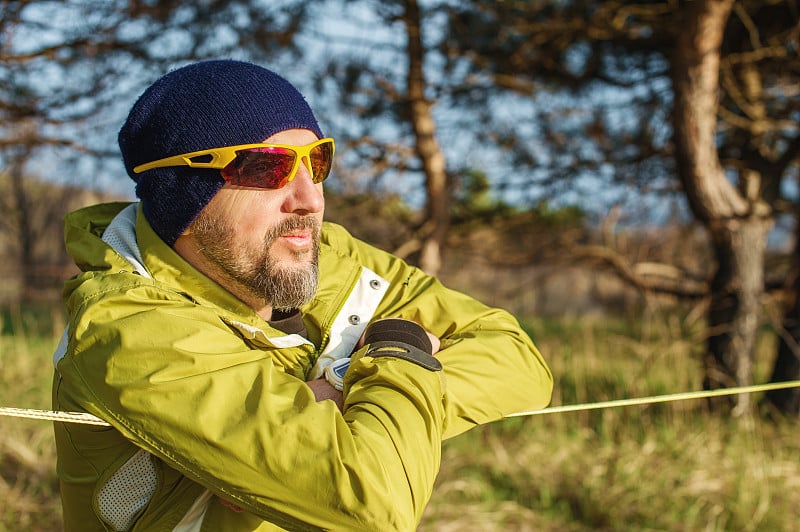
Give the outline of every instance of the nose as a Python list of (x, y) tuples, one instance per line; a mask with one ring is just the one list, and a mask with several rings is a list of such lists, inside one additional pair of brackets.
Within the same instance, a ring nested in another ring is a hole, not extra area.
[(313, 214), (322, 212), (324, 208), (324, 200), (322, 184), (314, 184), (311, 174), (306, 164), (300, 164), (296, 175), (293, 180), (284, 187), (287, 192), (284, 204), (284, 209), (286, 212), (299, 214)]

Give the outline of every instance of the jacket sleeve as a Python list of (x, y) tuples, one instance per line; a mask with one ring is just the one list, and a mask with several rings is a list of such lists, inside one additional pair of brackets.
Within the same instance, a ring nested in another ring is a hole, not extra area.
[(498, 420), (511, 413), (541, 409), (548, 405), (551, 398), (553, 380), (549, 369), (530, 337), (523, 331), (514, 317), (504, 310), (488, 307), (417, 272), (412, 278), (421, 277), (417, 282), (409, 282), (408, 290), (420, 290), (416, 297), (408, 299), (414, 303), (402, 305), (393, 314), (418, 322), (442, 341), (437, 357), (443, 365), (447, 384), (444, 437), (449, 438), (480, 424)]
[(393, 288), (384, 299), (377, 317), (398, 317), (415, 321), (442, 340), (437, 358), (443, 363), (447, 386), (444, 437), (449, 438), (477, 425), (497, 420), (511, 413), (545, 408), (551, 400), (553, 381), (549, 368), (528, 334), (524, 332), (515, 318), (504, 310), (489, 307), (469, 296), (443, 286), (441, 282), (388, 253), (353, 238), (343, 227), (333, 225), (328, 232), (331, 246), (349, 254), (389, 280)]
[(80, 304), (84, 307), (91, 302), (91, 311), (77, 310), (70, 324), (72, 335), (68, 355), (59, 362), (62, 386), (85, 410), (106, 420), (131, 441), (222, 498), (289, 529), (414, 530), (430, 496), (438, 469), (444, 416), (442, 372), (434, 372), (404, 360), (388, 357), (375, 358), (364, 355), (366, 347), (354, 355), (343, 416), (331, 401), (316, 402), (313, 393), (303, 381), (286, 373), (266, 350), (252, 349), (211, 311), (153, 286), (137, 285), (122, 293), (95, 291), (103, 296)]

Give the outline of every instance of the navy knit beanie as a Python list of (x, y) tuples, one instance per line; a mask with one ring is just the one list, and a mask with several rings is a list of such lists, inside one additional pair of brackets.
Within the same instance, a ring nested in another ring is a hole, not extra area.
[(229, 60), (214, 60), (196, 63), (170, 72), (158, 80), (143, 93), (133, 107), (119, 133), (118, 139), (127, 173), (136, 183), (136, 195), (140, 198), (145, 216), (156, 233), (171, 247), (225, 182), (217, 169), (193, 169), (185, 166), (158, 168), (135, 174), (133, 167), (167, 157), (212, 148), (260, 142), (276, 133), (290, 129), (308, 129), (322, 139), (322, 133), (310, 107), (298, 90), (283, 78), (269, 70), (251, 63)]

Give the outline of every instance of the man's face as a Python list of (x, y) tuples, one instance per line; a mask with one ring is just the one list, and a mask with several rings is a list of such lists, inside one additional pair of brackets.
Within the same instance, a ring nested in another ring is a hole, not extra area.
[[(302, 163), (295, 178), (283, 188), (272, 190), (237, 187), (226, 184), (204, 209), (188, 230), (188, 236), (192, 239), (200, 261), (189, 260), (197, 267), (246, 302), (257, 305), (267, 305), (277, 309), (296, 308), (309, 301), (316, 293), (318, 274), (319, 235), (324, 208), (322, 184), (314, 184), (306, 166)], [(318, 139), (311, 131), (298, 129), (280, 132), (264, 142), (294, 145), (306, 145)]]

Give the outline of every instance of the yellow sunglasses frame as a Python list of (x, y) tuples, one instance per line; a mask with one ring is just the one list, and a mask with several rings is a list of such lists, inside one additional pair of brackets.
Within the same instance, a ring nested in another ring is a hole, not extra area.
[[(331, 147), (331, 158), (335, 152), (335, 144), (333, 138), (326, 137), (305, 146), (263, 143), (238, 145), (197, 151), (164, 158), (134, 167), (133, 171), (137, 174), (156, 168), (178, 166), (187, 166), (193, 168), (223, 169), (235, 159), (238, 151), (256, 148), (283, 148), (294, 152), (298, 155), (294, 165), (284, 183), (291, 182), (297, 174), (301, 160), (306, 160), (306, 166), (313, 179), (313, 171), (311, 167), (310, 156), (312, 150), (320, 145), (329, 143)], [(208, 161), (198, 161), (192, 160), (200, 157), (208, 157), (212, 158)]]

